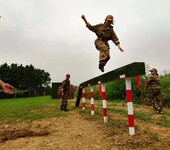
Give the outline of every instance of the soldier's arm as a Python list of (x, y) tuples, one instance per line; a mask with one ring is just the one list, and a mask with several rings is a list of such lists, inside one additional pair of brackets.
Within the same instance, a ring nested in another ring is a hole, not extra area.
[(148, 79), (145, 83), (144, 88), (144, 90), (147, 90), (148, 86), (149, 86), (148, 81)]
[(154, 79), (151, 75), (148, 80), (146, 80), (145, 85), (145, 89), (146, 91), (148, 87), (149, 87), (151, 83)]
[(62, 82), (61, 89), (61, 93), (63, 97), (64, 93), (65, 80)]
[(111, 40), (113, 41), (113, 42), (118, 48), (121, 52), (125, 52), (124, 51), (120, 45), (119, 39), (118, 38), (115, 32), (113, 30), (113, 35)]
[(87, 28), (93, 32), (95, 32), (96, 34), (97, 30), (95, 27), (96, 26), (93, 26), (87, 21), (85, 16), (83, 14), (81, 17), (84, 21), (86, 25)]
[(150, 76), (148, 80), (148, 85), (150, 85), (152, 81), (154, 81), (155, 80), (153, 76)]

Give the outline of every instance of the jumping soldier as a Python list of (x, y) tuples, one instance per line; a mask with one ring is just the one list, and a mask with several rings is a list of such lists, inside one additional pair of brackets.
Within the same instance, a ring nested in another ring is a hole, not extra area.
[(69, 94), (70, 80), (70, 74), (68, 74), (67, 73), (66, 78), (62, 83), (61, 88), (61, 94), (62, 98), (60, 111), (61, 110), (68, 111), (67, 107)]
[(95, 41), (95, 45), (97, 50), (99, 50), (99, 68), (103, 73), (104, 71), (104, 67), (110, 58), (110, 47), (108, 43), (109, 40), (113, 41), (113, 42), (120, 50), (121, 52), (125, 51), (121, 48), (119, 40), (115, 33), (111, 24), (113, 24), (114, 20), (113, 16), (111, 15), (106, 16), (105, 21), (104, 23), (98, 24), (93, 26), (88, 22), (87, 21), (84, 15), (81, 16), (81, 17), (84, 21), (86, 25), (86, 27), (97, 35), (97, 39)]
[(158, 72), (156, 68), (153, 68), (150, 70), (151, 74), (150, 78), (145, 82), (145, 89), (146, 91), (149, 86), (151, 87), (150, 98), (150, 100), (153, 106), (154, 110), (159, 112), (161, 114), (163, 113), (162, 108), (162, 104), (161, 91), (160, 82), (160, 78), (158, 76)]

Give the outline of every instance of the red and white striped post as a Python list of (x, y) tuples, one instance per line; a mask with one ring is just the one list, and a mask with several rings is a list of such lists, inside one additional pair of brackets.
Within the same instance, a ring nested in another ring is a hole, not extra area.
[(91, 115), (94, 115), (94, 93), (93, 88), (94, 87), (90, 86), (90, 91), (91, 105)]
[(133, 105), (132, 95), (131, 82), (131, 78), (127, 78), (125, 79), (126, 85), (126, 97), (127, 101), (128, 113), (128, 119), (129, 129), (129, 133), (130, 135), (134, 135), (135, 133), (134, 124), (134, 120)]
[(101, 83), (102, 97), (103, 110), (104, 122), (105, 123), (109, 122), (108, 121), (107, 107), (106, 100), (106, 95), (105, 88), (105, 84)]
[(86, 95), (85, 90), (83, 87), (82, 92), (82, 109), (85, 110), (85, 93)]

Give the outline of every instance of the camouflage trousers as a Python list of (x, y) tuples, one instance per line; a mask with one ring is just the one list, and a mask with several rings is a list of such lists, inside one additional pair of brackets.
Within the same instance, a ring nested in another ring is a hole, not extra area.
[(66, 108), (67, 110), (68, 99), (68, 95), (66, 94), (64, 94), (63, 98), (62, 96), (61, 105), (61, 109), (65, 110)]
[(160, 89), (152, 89), (150, 95), (150, 100), (152, 104), (154, 109), (157, 110), (158, 110), (159, 107), (162, 112), (162, 101)]
[(96, 39), (95, 42), (96, 49), (99, 50), (99, 63), (101, 61), (105, 61), (106, 64), (107, 62), (110, 58), (110, 48), (108, 43), (103, 41), (99, 39)]

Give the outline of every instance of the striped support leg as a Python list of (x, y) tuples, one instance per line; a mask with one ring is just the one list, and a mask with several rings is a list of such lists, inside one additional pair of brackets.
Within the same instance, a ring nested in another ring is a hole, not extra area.
[(90, 86), (90, 91), (91, 105), (91, 115), (94, 115), (94, 93), (93, 88), (94, 87)]
[(85, 89), (83, 87), (82, 92), (82, 109), (85, 110)]
[(103, 109), (104, 123), (107, 123), (108, 121), (107, 107), (106, 100), (105, 86), (105, 84), (101, 84), (102, 93), (102, 97)]
[(128, 119), (129, 129), (129, 133), (130, 135), (134, 135), (135, 133), (134, 124), (134, 120), (133, 105), (132, 95), (131, 84), (131, 78), (127, 78), (125, 79), (126, 85), (126, 97), (127, 101), (128, 113)]

